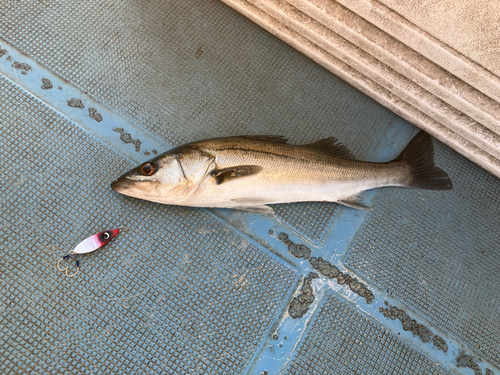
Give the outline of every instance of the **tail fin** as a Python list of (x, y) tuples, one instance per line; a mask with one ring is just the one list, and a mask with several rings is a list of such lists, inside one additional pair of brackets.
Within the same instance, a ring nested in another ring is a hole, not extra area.
[(435, 165), (434, 156), (434, 150), (431, 136), (421, 130), (410, 142), (401, 154), (396, 160), (405, 163), (409, 165), (412, 177), (408, 187), (432, 190), (450, 190), (453, 188), (452, 183), (447, 173), (442, 170)]

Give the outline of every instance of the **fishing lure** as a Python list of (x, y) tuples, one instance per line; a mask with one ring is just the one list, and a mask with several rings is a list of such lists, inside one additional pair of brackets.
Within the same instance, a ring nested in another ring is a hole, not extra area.
[[(77, 257), (78, 255), (85, 254), (92, 252), (98, 249), (103, 246), (115, 237), (122, 230), (118, 228), (109, 230), (95, 234), (87, 238), (81, 242), (68, 254), (61, 258), (57, 263), (57, 269), (62, 272), (64, 272), (66, 276), (71, 278), (77, 275), (80, 269), (80, 263)], [(69, 266), (62, 268), (60, 266), (61, 261), (69, 258), (75, 259), (76, 265), (76, 270), (73, 274), (69, 274), (68, 271)]]

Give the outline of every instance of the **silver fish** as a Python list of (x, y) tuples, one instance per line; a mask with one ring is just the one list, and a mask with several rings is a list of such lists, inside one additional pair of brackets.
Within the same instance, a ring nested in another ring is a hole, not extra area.
[(243, 136), (202, 140), (183, 145), (156, 157), (123, 175), (110, 186), (118, 192), (133, 197), (166, 204), (202, 207), (220, 207), (259, 212), (272, 213), (272, 208), (266, 205), (293, 202), (316, 201), (337, 202), (350, 207), (361, 209), (368, 208), (359, 201), (360, 192), (386, 186), (396, 186), (436, 190), (452, 190), (452, 182), (444, 171), (435, 166), (432, 139), (427, 133), (420, 132), (412, 140), (397, 159), (384, 163), (373, 163), (356, 160), (346, 147), (333, 136), (307, 145), (291, 145), (281, 136)]

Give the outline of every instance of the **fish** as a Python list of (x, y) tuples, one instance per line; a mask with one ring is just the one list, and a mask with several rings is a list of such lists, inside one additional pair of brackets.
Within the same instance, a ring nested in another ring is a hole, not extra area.
[(357, 160), (349, 150), (334, 136), (304, 145), (292, 145), (282, 136), (238, 136), (195, 141), (172, 149), (125, 173), (111, 184), (111, 188), (124, 195), (163, 204), (202, 207), (226, 208), (272, 214), (274, 210), (268, 205), (295, 202), (319, 201), (324, 202), (335, 202), (356, 209), (370, 209), (361, 202), (362, 193), (368, 190), (390, 186), (435, 190), (450, 190), (453, 186), (447, 173), (435, 165), (432, 139), (427, 133), (420, 131), (397, 158), (389, 162), (377, 163)]

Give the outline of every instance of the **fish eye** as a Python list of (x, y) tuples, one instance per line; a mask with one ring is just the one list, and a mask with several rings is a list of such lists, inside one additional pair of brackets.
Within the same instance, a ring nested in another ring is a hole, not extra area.
[(102, 235), (101, 234), (103, 240), (107, 240), (111, 237), (110, 236), (109, 232), (103, 232)]
[(141, 173), (146, 176), (150, 176), (154, 174), (156, 171), (156, 167), (155, 163), (151, 163), (149, 162), (144, 164), (140, 167), (140, 169)]

